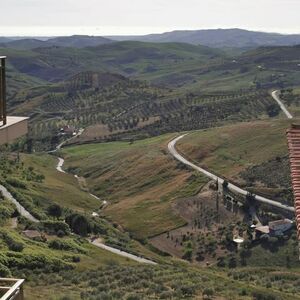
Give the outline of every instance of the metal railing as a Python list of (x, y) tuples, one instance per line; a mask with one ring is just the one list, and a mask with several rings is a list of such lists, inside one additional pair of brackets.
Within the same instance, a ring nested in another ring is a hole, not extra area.
[(0, 126), (2, 126), (6, 125), (7, 120), (6, 113), (6, 76), (5, 63), (6, 57), (4, 56), (0, 56)]
[(24, 279), (4, 278), (0, 278), (0, 300), (24, 300), (24, 294), (23, 289)]

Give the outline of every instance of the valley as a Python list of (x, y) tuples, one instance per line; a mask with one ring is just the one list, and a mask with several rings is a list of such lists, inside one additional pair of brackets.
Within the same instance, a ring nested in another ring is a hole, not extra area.
[[(299, 122), (299, 71), (300, 57), (299, 46), (287, 44), (284, 37), (279, 44), (254, 46), (262, 42), (259, 38), (245, 48), (218, 46), (213, 41), (208, 45), (181, 42), (170, 40), (164, 42), (151, 40), (161, 37), (142, 37), (140, 41), (117, 41), (110, 38), (75, 36), (44, 41), (32, 39), (3, 41), (0, 51), (8, 55), (7, 82), (7, 104), (9, 114), (30, 116), (28, 135), (9, 145), (0, 145), (0, 276), (26, 278), (25, 299), (67, 300), (72, 299), (282, 299), (299, 299), (300, 265), (294, 211), (286, 133), (291, 124)], [(261, 234), (262, 227), (272, 228), (272, 223), (283, 219), (291, 220), (289, 229), (278, 235)], [(21, 214), (16, 211), (15, 202), (25, 208)]]

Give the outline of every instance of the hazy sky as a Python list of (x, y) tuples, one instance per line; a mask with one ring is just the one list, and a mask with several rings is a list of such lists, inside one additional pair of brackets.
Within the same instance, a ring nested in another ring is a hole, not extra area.
[(299, 15), (300, 11), (300, 0), (0, 0), (0, 9), (1, 13), (0, 24), (0, 35), (59, 35), (82, 34), (106, 35), (115, 34), (142, 34), (180, 29), (234, 28), (235, 27), (256, 30), (287, 33), (300, 33)]

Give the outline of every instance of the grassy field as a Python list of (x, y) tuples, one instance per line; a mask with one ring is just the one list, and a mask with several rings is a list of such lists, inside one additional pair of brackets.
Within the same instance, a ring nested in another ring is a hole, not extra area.
[(105, 210), (105, 215), (122, 226), (136, 237), (145, 238), (182, 225), (184, 221), (172, 212), (172, 203), (176, 198), (194, 194), (207, 180), (200, 176), (192, 176), (191, 172), (182, 169), (174, 159), (167, 154), (167, 142), (176, 135), (172, 134), (135, 142), (133, 144), (126, 142), (118, 142), (77, 146), (63, 149), (63, 154), (66, 159), (66, 166), (70, 170), (84, 176), (92, 191), (101, 198), (109, 201), (109, 205)]
[(58, 160), (55, 156), (44, 154), (36, 155), (22, 155), (21, 159), (26, 166), (34, 167), (32, 168), (45, 176), (45, 180), (41, 183), (33, 182), (35, 183), (29, 183), (28, 189), (23, 192), (38, 200), (46, 205), (53, 202), (65, 207), (82, 212), (89, 213), (99, 208), (102, 203), (79, 188), (77, 180), (74, 176), (58, 172), (55, 167), (56, 167)]
[(195, 161), (200, 165), (226, 177), (232, 178), (246, 168), (251, 166), (260, 164), (268, 160), (276, 158), (278, 156), (283, 156), (288, 154), (286, 137), (285, 132), (289, 128), (291, 121), (278, 120), (266, 121), (246, 122), (227, 126), (194, 132), (181, 139), (177, 144), (177, 149), (187, 157)]

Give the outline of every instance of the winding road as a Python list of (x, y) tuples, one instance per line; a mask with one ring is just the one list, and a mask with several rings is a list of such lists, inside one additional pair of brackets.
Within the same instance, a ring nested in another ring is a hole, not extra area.
[[(209, 178), (215, 181), (219, 181), (222, 184), (224, 181), (224, 179), (214, 174), (213, 173), (198, 166), (189, 161), (176, 151), (176, 143), (181, 139), (189, 133), (187, 133), (173, 139), (168, 145), (168, 149), (172, 156), (176, 158), (179, 161), (195, 170), (200, 172)], [(262, 203), (269, 205), (291, 212), (295, 211), (294, 207), (291, 207), (274, 200), (263, 197), (258, 195), (254, 195), (256, 200)], [(282, 102), (280, 98), (280, 90), (276, 90), (271, 93), (271, 95), (278, 104), (288, 119), (292, 119), (293, 117)], [(249, 192), (231, 183), (228, 183), (228, 189), (239, 194), (246, 196)]]
[[(103, 243), (102, 243), (100, 239), (97, 239), (93, 240), (89, 240), (90, 243), (97, 247), (105, 250), (120, 256), (125, 257), (140, 263), (148, 264), (157, 265), (157, 263), (148, 259), (123, 251), (116, 248), (114, 248)], [(56, 171), (66, 174), (70, 174), (63, 170), (63, 166), (65, 161), (62, 157), (58, 157), (58, 163), (56, 167)], [(100, 201), (101, 201), (101, 199), (95, 195), (88, 192), (87, 192), (89, 195)], [(107, 205), (107, 201), (104, 200), (102, 201), (103, 205)], [(76, 175), (73, 176), (79, 181), (79, 177)], [(62, 143), (59, 148), (60, 149), (63, 145)]]
[[(224, 181), (224, 179), (214, 174), (213, 173), (198, 166), (189, 161), (176, 151), (176, 143), (181, 139), (187, 135), (188, 134), (184, 134), (182, 135), (177, 137), (168, 143), (168, 149), (170, 153), (175, 159), (199, 172), (200, 172), (209, 178), (215, 181), (217, 181), (218, 180), (221, 185)], [(254, 195), (256, 200), (263, 203), (291, 212), (293, 212), (296, 210), (294, 208), (276, 201), (258, 195)], [(239, 194), (246, 196), (249, 192), (231, 183), (228, 183), (228, 189)]]
[(271, 93), (271, 94), (274, 100), (277, 102), (281, 109), (288, 119), (292, 119), (293, 117), (289, 111), (287, 109), (281, 100), (279, 94), (280, 96), (280, 91), (278, 90), (276, 90)]
[(108, 246), (97, 240), (93, 240), (95, 241), (90, 241), (91, 243), (99, 248), (103, 249), (118, 255), (121, 256), (131, 259), (140, 263), (150, 264), (155, 265), (157, 265), (157, 263), (147, 259), (137, 256), (121, 250)]

